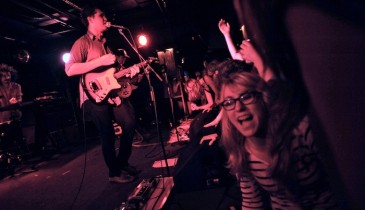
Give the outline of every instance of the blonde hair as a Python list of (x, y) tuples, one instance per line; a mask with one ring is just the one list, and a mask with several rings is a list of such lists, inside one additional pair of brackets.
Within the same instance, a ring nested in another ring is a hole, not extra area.
[[(255, 91), (261, 94), (255, 97), (260, 97), (261, 103), (268, 104), (270, 104), (270, 99), (267, 86), (264, 80), (259, 76), (257, 72), (252, 69), (252, 66), (246, 65), (245, 63), (237, 61), (225, 61), (219, 65), (220, 69), (220, 73), (218, 77), (217, 84), (220, 91), (220, 100), (222, 100), (221, 96), (224, 90), (227, 86), (234, 87), (243, 86)], [(221, 121), (222, 133), (221, 135), (222, 143), (227, 153), (228, 157), (228, 161), (227, 163), (233, 174), (238, 174), (242, 173), (245, 169), (245, 161), (246, 157), (245, 156), (246, 152), (244, 146), (245, 142), (245, 138), (235, 127), (230, 121), (225, 111), (223, 111), (222, 119)], [(258, 100), (257, 103), (260, 103)]]
[(201, 100), (203, 104), (206, 100), (204, 89), (199, 83), (198, 80), (194, 79), (195, 78), (191, 78), (186, 82), (186, 86), (191, 88), (191, 91), (186, 90), (188, 94), (188, 101), (194, 101)]
[[(300, 96), (294, 90), (290, 85), (282, 81), (271, 81), (271, 86), (261, 78), (255, 70), (251, 68), (241, 61), (234, 61), (230, 60), (224, 62), (219, 65), (220, 73), (217, 82), (217, 86), (221, 91), (220, 96), (225, 86), (244, 86), (260, 93), (262, 98), (258, 99), (257, 103), (263, 103), (267, 116), (267, 127), (266, 134), (272, 141), (271, 156), (277, 160), (271, 167), (271, 173), (272, 177), (285, 182), (286, 177), (289, 173), (290, 167), (290, 158), (291, 135), (293, 130), (303, 118), (306, 112), (306, 103), (300, 100)], [(221, 122), (222, 130), (221, 139), (228, 155), (228, 166), (233, 174), (238, 175), (245, 172), (249, 169), (247, 165), (246, 156), (247, 153), (244, 148), (245, 138), (233, 125), (229, 120), (224, 110)]]

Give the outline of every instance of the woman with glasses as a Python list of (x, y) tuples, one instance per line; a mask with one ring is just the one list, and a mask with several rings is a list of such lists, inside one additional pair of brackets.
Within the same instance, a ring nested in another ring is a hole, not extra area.
[(221, 131), (221, 142), (228, 156), (228, 166), (232, 174), (236, 176), (239, 182), (242, 195), (242, 209), (335, 209), (336, 205), (322, 168), (317, 149), (306, 115), (305, 108), (292, 102), (300, 102), (292, 99), (297, 97), (291, 95), (292, 91), (284, 82), (276, 79), (265, 81), (260, 74), (245, 62), (229, 60), (220, 64), (220, 72), (216, 86), (220, 89), (219, 103), (222, 108)]

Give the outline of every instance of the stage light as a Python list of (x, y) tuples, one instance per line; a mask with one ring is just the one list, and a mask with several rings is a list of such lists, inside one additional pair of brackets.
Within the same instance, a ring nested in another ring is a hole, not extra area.
[(65, 62), (63, 63), (67, 63), (70, 59), (70, 53), (64, 53), (62, 57), (62, 60)]
[(138, 42), (139, 46), (138, 44), (139, 47), (143, 47), (147, 45), (148, 41), (147, 36), (143, 34), (140, 34), (138, 37)]
[(14, 57), (19, 61), (22, 63), (28, 63), (31, 57), (29, 52), (27, 50), (21, 49), (23, 50), (19, 50), (15, 53)]

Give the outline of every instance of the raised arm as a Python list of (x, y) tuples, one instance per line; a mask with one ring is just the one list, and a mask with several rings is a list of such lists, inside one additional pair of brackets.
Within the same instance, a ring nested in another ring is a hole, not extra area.
[(244, 60), (248, 63), (252, 62), (258, 71), (261, 77), (266, 81), (273, 79), (277, 78), (276, 77), (271, 68), (264, 63), (262, 58), (253, 46), (249, 39), (245, 40), (243, 40), (240, 46), (240, 49), (236, 49), (236, 48), (232, 40), (230, 33), (230, 27), (229, 23), (222, 19), (221, 19), (218, 24), (219, 29), (224, 36), (227, 46), (231, 55), (233, 59), (240, 60)]
[(222, 33), (224, 37), (232, 59), (239, 60), (243, 60), (242, 56), (241, 55), (238, 51), (235, 45), (234, 44), (230, 34), (230, 27), (229, 23), (224, 20), (225, 19), (220, 19), (219, 24), (218, 22), (218, 27), (221, 32)]

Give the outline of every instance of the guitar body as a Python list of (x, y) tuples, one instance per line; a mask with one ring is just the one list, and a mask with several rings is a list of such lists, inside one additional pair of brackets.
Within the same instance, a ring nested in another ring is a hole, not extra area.
[[(120, 87), (122, 86), (118, 83), (117, 79), (124, 77), (131, 73), (132, 67), (125, 69), (118, 72), (117, 73), (115, 68), (110, 68), (106, 70), (87, 73), (83, 75), (81, 80), (82, 86), (86, 93), (89, 99), (96, 103), (100, 103), (106, 100), (110, 103), (109, 96), (111, 91), (122, 88)], [(149, 59), (140, 63), (133, 65), (139, 68), (144, 66), (154, 60), (158, 60), (155, 58), (149, 58)], [(117, 104), (113, 101), (112, 103)]]
[(134, 84), (133, 79), (129, 79), (123, 78), (124, 79), (119, 79), (118, 82), (120, 84), (121, 88), (117, 90), (117, 93), (119, 97), (124, 98), (128, 98), (133, 93), (131, 92), (139, 87), (135, 85)]
[(110, 92), (110, 91), (121, 88), (120, 84), (118, 82), (114, 76), (115, 72), (115, 68), (110, 68), (102, 72), (90, 72), (84, 75), (83, 76), (83, 85), (89, 98), (90, 99), (97, 103), (99, 103), (107, 99)]

